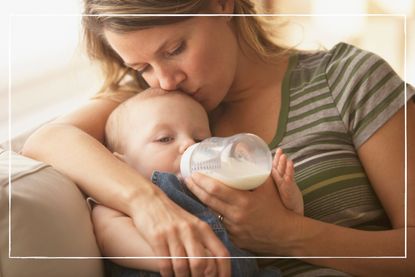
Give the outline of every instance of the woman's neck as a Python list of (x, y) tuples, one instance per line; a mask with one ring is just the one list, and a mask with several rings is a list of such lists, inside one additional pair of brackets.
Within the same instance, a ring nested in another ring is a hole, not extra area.
[(267, 62), (259, 58), (257, 54), (247, 47), (243, 47), (244, 49), (240, 50), (235, 78), (229, 91), (223, 102), (227, 106), (250, 100), (257, 97), (260, 90), (265, 90), (271, 87), (280, 86), (281, 83), (285, 74), (288, 62), (288, 55), (282, 54), (278, 61)]
[(233, 86), (230, 92), (221, 104), (213, 111), (209, 115), (211, 125), (211, 129), (214, 135), (219, 136), (228, 136), (236, 133), (245, 132), (255, 133), (264, 139), (267, 143), (271, 142), (275, 134), (280, 112), (282, 83), (288, 66), (288, 55), (281, 57), (280, 63), (270, 64), (259, 62), (250, 64), (249, 69), (242, 67), (239, 76), (241, 82), (236, 82), (237, 86)]
[(214, 135), (221, 136), (227, 136), (241, 132), (250, 132), (258, 135), (268, 142), (271, 142), (276, 131), (279, 116), (281, 100), (281, 89), (283, 80), (288, 67), (289, 54), (282, 54), (278, 61), (272, 62), (266, 62), (256, 56), (252, 51), (247, 50), (239, 54), (238, 66), (234, 81), (227, 95), (220, 105), (209, 114), (211, 129)]

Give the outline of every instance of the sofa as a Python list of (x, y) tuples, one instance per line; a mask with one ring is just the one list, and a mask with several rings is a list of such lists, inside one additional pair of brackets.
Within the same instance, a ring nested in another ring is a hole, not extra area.
[(85, 200), (85, 196), (71, 180), (54, 169), (50, 165), (24, 157), (19, 152), (28, 134), (24, 134), (8, 142), (0, 144), (0, 277), (75, 277), (100, 277), (104, 276), (103, 260), (96, 242), (90, 216), (90, 210)]

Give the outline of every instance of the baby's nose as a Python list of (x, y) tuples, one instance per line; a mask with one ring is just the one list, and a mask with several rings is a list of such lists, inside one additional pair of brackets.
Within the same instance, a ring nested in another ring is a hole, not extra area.
[(188, 139), (184, 142), (183, 143), (181, 147), (181, 151), (179, 151), (183, 154), (186, 150), (188, 148), (192, 145), (196, 143), (195, 142), (193, 139)]

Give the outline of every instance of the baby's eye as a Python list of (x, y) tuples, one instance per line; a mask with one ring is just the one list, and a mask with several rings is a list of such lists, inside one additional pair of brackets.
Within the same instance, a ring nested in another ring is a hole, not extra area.
[(164, 143), (168, 143), (173, 141), (175, 139), (171, 137), (163, 137), (159, 139), (157, 139), (157, 142)]

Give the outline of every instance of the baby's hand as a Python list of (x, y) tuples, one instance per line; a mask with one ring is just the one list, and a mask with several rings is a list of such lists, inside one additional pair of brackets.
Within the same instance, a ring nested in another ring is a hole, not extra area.
[(302, 194), (297, 185), (294, 179), (294, 166), (292, 161), (287, 158), (280, 148), (278, 148), (275, 154), (272, 166), (272, 176), (280, 195), (281, 199), (283, 203), (286, 208), (295, 212), (301, 215), (305, 214), (304, 213), (304, 206)]

